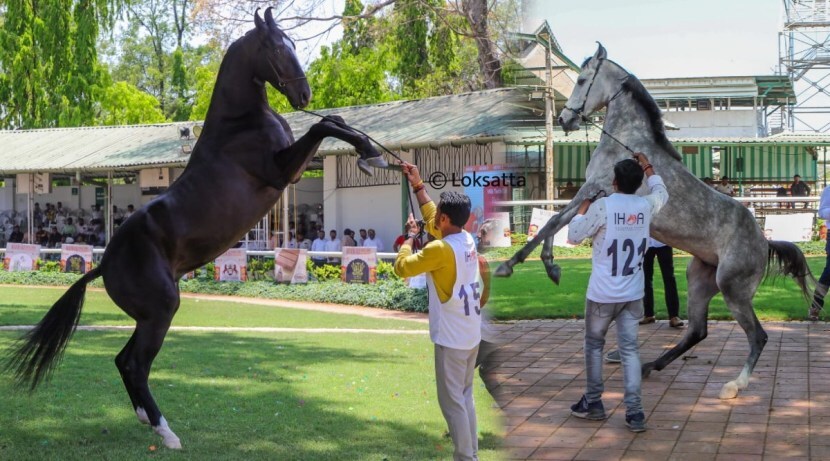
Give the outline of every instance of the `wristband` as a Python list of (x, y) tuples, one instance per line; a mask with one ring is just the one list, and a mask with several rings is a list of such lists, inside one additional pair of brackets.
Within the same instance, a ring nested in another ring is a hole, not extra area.
[(642, 167), (642, 168), (644, 172), (651, 168), (653, 171), (653, 165), (649, 163)]
[(419, 185), (413, 187), (413, 193), (417, 193), (424, 189), (426, 187), (422, 184), (424, 183), (419, 183)]

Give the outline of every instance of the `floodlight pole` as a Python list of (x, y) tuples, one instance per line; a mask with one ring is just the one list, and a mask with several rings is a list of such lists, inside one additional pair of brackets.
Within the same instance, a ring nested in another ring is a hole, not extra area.
[[(555, 188), (553, 153), (553, 121), (555, 110), (553, 90), (551, 52), (552, 49), (551, 36), (546, 36), (547, 46), (545, 57), (545, 73), (546, 77), (545, 100), (545, 126), (546, 130), (545, 149), (546, 200), (555, 200), (554, 192)], [(552, 211), (553, 206), (549, 207)]]

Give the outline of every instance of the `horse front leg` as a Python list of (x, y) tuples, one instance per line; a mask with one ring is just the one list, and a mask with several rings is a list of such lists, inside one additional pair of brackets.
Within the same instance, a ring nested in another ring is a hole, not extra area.
[(542, 254), (542, 259), (547, 274), (551, 280), (558, 284), (561, 276), (561, 269), (554, 262), (552, 247), (554, 235), (571, 221), (576, 214), (579, 206), (585, 199), (594, 197), (604, 188), (598, 184), (586, 183), (579, 190), (575, 196), (561, 212), (553, 217), (540, 229), (538, 234), (507, 261), (503, 263), (493, 272), (496, 277), (508, 277), (512, 275), (514, 266), (525, 261), (530, 254), (540, 243), (544, 242)]
[(374, 148), (369, 139), (365, 136), (343, 127), (344, 123), (342, 118), (335, 116), (327, 116), (325, 120), (312, 125), (308, 132), (291, 145), (277, 152), (273, 159), (279, 171), (275, 186), (279, 189), (299, 181), (307, 166), (317, 152), (320, 144), (326, 137), (333, 137), (352, 145), (360, 156), (359, 166), (366, 174), (371, 174), (366, 165), (382, 168), (389, 166), (378, 151)]

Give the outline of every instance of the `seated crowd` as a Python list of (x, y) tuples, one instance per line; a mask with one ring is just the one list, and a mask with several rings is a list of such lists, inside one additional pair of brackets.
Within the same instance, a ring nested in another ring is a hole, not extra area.
[[(21, 231), (20, 226), (15, 225), (8, 239), (11, 243), (33, 243), (50, 248), (58, 248), (62, 243), (79, 244), (87, 244), (97, 246), (104, 246), (106, 242), (105, 217), (100, 205), (93, 205), (87, 220), (81, 217), (73, 218), (69, 210), (63, 207), (62, 201), (54, 205), (48, 202), (43, 209), (39, 203), (35, 203), (33, 213), (34, 238), (30, 239)], [(118, 210), (117, 206), (113, 206), (114, 225), (118, 226), (134, 212), (134, 206), (130, 203), (125, 211)]]

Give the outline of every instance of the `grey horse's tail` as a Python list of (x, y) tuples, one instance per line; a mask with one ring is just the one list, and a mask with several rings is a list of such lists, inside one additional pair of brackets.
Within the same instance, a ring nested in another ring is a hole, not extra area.
[(72, 285), (52, 307), (38, 324), (24, 336), (7, 358), (5, 365), (5, 370), (14, 373), (18, 385), (28, 384), (32, 391), (44, 379), (48, 377), (56, 364), (60, 361), (67, 344), (78, 324), (87, 284), (102, 274), (99, 266), (87, 273)]
[(767, 276), (784, 275), (791, 276), (797, 283), (805, 299), (809, 301), (812, 297), (812, 291), (810, 287), (815, 285), (816, 281), (810, 270), (805, 257), (801, 250), (796, 245), (791, 242), (785, 241), (768, 241), (769, 251), (767, 269)]

